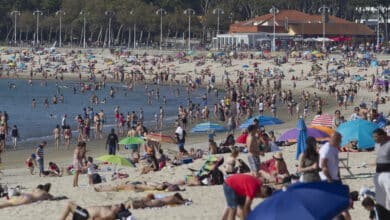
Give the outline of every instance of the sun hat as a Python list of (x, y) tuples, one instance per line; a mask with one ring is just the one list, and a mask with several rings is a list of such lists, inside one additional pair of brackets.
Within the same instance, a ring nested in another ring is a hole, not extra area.
[(283, 159), (283, 155), (281, 151), (276, 152), (273, 156), (274, 159), (280, 159), (278, 160)]

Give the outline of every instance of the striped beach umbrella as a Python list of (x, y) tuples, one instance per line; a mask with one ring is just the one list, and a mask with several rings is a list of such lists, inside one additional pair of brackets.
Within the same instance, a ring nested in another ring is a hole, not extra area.
[(329, 127), (332, 127), (333, 117), (335, 116), (328, 114), (321, 114), (323, 115), (319, 115), (315, 116), (311, 123), (311, 125), (317, 125)]

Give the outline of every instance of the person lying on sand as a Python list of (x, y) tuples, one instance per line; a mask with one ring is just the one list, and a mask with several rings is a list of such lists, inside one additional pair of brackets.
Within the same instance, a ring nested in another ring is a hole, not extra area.
[(13, 197), (4, 203), (0, 205), (0, 209), (3, 208), (9, 207), (16, 206), (33, 203), (39, 201), (56, 199), (49, 193), (51, 185), (52, 184), (48, 183), (44, 185), (38, 185), (36, 189), (35, 189), (30, 193), (25, 193), (18, 196)]
[(189, 201), (190, 200), (183, 199), (182, 195), (179, 193), (175, 193), (175, 194), (170, 196), (166, 196), (162, 198), (156, 198), (154, 194), (150, 194), (146, 195), (146, 197), (134, 200), (129, 200), (126, 204), (126, 208), (133, 209), (140, 209), (147, 208), (160, 207), (172, 205), (182, 205)]
[(126, 218), (132, 214), (126, 209), (124, 204), (118, 204), (106, 206), (94, 206), (85, 208), (85, 209), (77, 205), (73, 202), (69, 202), (66, 207), (64, 212), (60, 219), (63, 220), (69, 219), (88, 220), (99, 219), (110, 220), (121, 219)]
[(125, 182), (127, 183), (116, 185), (117, 186), (105, 185), (101, 185), (97, 187), (93, 188), (98, 192), (108, 192), (115, 191), (113, 192), (124, 191), (133, 191), (137, 192), (152, 191), (180, 191), (180, 189), (178, 185), (165, 182), (157, 184), (147, 184), (145, 181), (144, 183), (140, 182)]

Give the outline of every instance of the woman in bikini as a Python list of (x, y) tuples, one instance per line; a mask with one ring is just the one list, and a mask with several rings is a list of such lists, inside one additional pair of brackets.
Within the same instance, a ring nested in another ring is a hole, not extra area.
[(33, 203), (38, 201), (49, 200), (55, 198), (49, 193), (51, 185), (52, 184), (48, 183), (44, 185), (38, 185), (36, 189), (35, 189), (30, 193), (26, 193), (19, 196), (13, 197), (4, 203), (0, 205), (0, 209), (3, 208), (9, 207), (16, 206)]

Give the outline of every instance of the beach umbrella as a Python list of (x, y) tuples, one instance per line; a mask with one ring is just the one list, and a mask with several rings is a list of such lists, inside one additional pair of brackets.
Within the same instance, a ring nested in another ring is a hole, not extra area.
[[(280, 136), (279, 137), (277, 141), (278, 141), (297, 142), (300, 130), (297, 129), (299, 128), (294, 128), (285, 132)], [(319, 141), (323, 140), (327, 140), (329, 137), (329, 135), (324, 132), (321, 131), (313, 128), (307, 128), (307, 136), (311, 136), (315, 138), (315, 139)]]
[(264, 125), (262, 126), (271, 125), (281, 124), (285, 123), (281, 120), (277, 118), (269, 116), (256, 116), (249, 119), (248, 119), (242, 123), (239, 127), (240, 129), (245, 128), (246, 128), (250, 125), (253, 124), (254, 119), (257, 119), (259, 122), (258, 126), (259, 125)]
[(174, 144), (176, 143), (176, 139), (173, 137), (169, 135), (165, 135), (160, 133), (150, 133), (145, 136), (146, 139), (150, 139), (150, 140), (162, 143), (170, 143)]
[(335, 116), (328, 114), (324, 114), (320, 115), (316, 115), (313, 119), (311, 123), (311, 125), (319, 125), (323, 126), (332, 127), (333, 121), (333, 117)]
[(236, 143), (242, 144), (246, 144), (246, 140), (248, 135), (250, 134), (247, 133), (243, 133), (245, 134), (241, 134), (238, 138), (237, 136)]
[(307, 128), (303, 118), (299, 118), (297, 126), (298, 131), (299, 131), (297, 143), (296, 152), (296, 158), (298, 161), (300, 154), (304, 152), (306, 148)]
[(349, 189), (346, 185), (323, 182), (315, 182), (311, 183), (300, 183), (289, 186), (286, 191), (281, 190), (273, 193), (271, 197), (266, 199), (258, 205), (250, 213), (246, 219), (247, 220), (267, 219), (268, 220), (293, 219), (318, 220), (325, 220), (332, 219), (348, 208), (350, 204), (349, 197)]
[(373, 138), (372, 136), (372, 132), (379, 127), (377, 124), (367, 121), (368, 120), (356, 119), (358, 120), (354, 120), (343, 123), (337, 128), (337, 132), (339, 132), (342, 136), (342, 141), (341, 145), (343, 146), (347, 144), (349, 142), (353, 140), (357, 140), (358, 142), (358, 148), (361, 149), (369, 148), (374, 147), (375, 143)]
[(119, 144), (127, 145), (130, 144), (144, 144), (145, 142), (142, 138), (138, 137), (127, 137), (119, 141)]
[(382, 74), (385, 75), (390, 74), (390, 69), (387, 69), (383, 71)]
[(95, 159), (97, 160), (110, 163), (115, 165), (124, 166), (134, 167), (134, 165), (127, 159), (123, 157), (115, 155), (105, 155), (97, 158)]
[(210, 131), (221, 132), (225, 132), (229, 130), (225, 127), (221, 125), (216, 123), (207, 122), (205, 123), (201, 123), (195, 126), (191, 129), (191, 133), (206, 132)]
[(241, 68), (247, 69), (245, 68), (249, 68), (249, 65), (245, 64), (241, 66), (243, 67)]
[(313, 128), (321, 131), (324, 132), (330, 136), (334, 134), (335, 130), (331, 128), (326, 126), (316, 125), (311, 125), (307, 127), (309, 128)]

